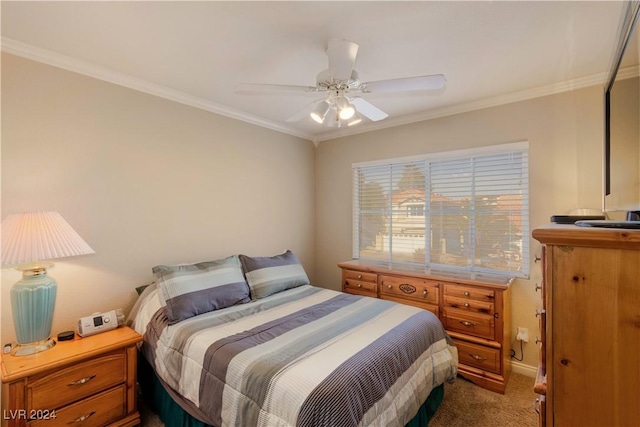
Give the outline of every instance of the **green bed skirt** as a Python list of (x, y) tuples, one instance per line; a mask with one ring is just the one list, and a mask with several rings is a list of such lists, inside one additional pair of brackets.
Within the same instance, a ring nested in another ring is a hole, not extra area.
[[(177, 427), (209, 427), (209, 425), (202, 422), (192, 416), (173, 400), (154, 373), (146, 359), (140, 356), (138, 367), (138, 379), (143, 397), (151, 408), (160, 418), (166, 426)], [(417, 414), (405, 427), (424, 427), (428, 425), (428, 421), (433, 417), (444, 397), (444, 385), (440, 385), (432, 390), (426, 401), (419, 409)]]

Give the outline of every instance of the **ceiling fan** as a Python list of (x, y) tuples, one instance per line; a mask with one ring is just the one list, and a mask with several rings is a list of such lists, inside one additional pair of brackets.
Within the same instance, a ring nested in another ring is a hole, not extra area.
[(314, 101), (286, 120), (291, 122), (300, 120), (308, 115), (317, 123), (330, 127), (351, 126), (361, 122), (363, 117), (373, 121), (386, 119), (389, 115), (360, 96), (353, 96), (353, 94), (360, 94), (440, 89), (445, 86), (446, 78), (441, 74), (383, 80), (368, 82), (360, 82), (357, 72), (354, 67), (359, 44), (346, 40), (331, 40), (328, 44), (327, 52), (329, 68), (319, 73), (316, 78), (316, 86), (279, 85), (275, 84), (255, 84), (245, 83), (237, 85), (236, 92), (241, 93), (267, 93), (290, 92), (325, 93), (328, 97)]

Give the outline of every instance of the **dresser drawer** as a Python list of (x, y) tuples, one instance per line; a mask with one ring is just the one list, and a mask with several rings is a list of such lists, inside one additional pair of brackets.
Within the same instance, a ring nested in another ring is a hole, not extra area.
[(345, 280), (343, 291), (351, 293), (371, 295), (375, 297), (377, 294), (377, 285), (374, 281), (373, 283), (365, 281), (351, 280)]
[(539, 323), (540, 335), (539, 339), (540, 345), (540, 361), (541, 371), (544, 376), (546, 373), (546, 345), (547, 347), (546, 340), (546, 310), (543, 309), (536, 314), (539, 318)]
[(103, 390), (124, 382), (126, 378), (126, 356), (124, 350), (116, 353), (112, 353), (62, 369), (51, 374), (34, 378), (27, 386), (27, 405), (29, 409), (40, 409), (49, 410), (63, 406)]
[(380, 294), (382, 299), (387, 296), (406, 299), (425, 304), (432, 304), (437, 306), (439, 302), (439, 289), (440, 285), (438, 282), (421, 279), (405, 277), (400, 277), (380, 275)]
[(355, 270), (343, 270), (343, 292), (373, 297), (377, 297), (377, 274), (373, 273), (368, 273)]
[(469, 299), (444, 295), (444, 306), (477, 313), (484, 314), (493, 315), (494, 311), (494, 302), (481, 301), (473, 299)]
[(345, 281), (358, 282), (369, 282), (375, 284), (377, 283), (377, 274), (373, 273), (368, 273), (359, 271), (351, 270), (343, 270), (343, 278)]
[(495, 373), (500, 375), (500, 350), (495, 348), (491, 348), (459, 340), (453, 340), (458, 350), (459, 362), (479, 369)]
[(495, 299), (495, 291), (490, 289), (481, 288), (473, 287), (468, 287), (459, 285), (445, 284), (444, 287), (444, 295), (454, 297), (479, 301), (490, 302), (494, 303)]
[(495, 340), (494, 316), (482, 315), (455, 309), (447, 309), (445, 308), (443, 316), (445, 329), (454, 331), (490, 340)]
[(126, 414), (126, 385), (121, 386), (68, 406), (62, 408), (56, 411), (55, 415), (55, 419), (35, 421), (29, 424), (29, 427), (67, 427), (71, 426), (94, 427), (102, 427), (122, 417)]

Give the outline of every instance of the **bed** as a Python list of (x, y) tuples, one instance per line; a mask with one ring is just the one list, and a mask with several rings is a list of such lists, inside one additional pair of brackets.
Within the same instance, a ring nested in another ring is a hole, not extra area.
[[(144, 289), (130, 315), (130, 325), (145, 337), (141, 347), (140, 381), (143, 394), (155, 397), (155, 406), (166, 425), (203, 426), (383, 426), (424, 425), (443, 396), (442, 384), (455, 378), (457, 367), (457, 351), (436, 316), (425, 310), (392, 302), (342, 293), (310, 285), (296, 258), (289, 251), (276, 257), (255, 258), (236, 256), (214, 262), (153, 268), (158, 282)], [(211, 298), (212, 289), (220, 296), (219, 282), (224, 284), (225, 302)], [(247, 286), (246, 293), (236, 291)]]

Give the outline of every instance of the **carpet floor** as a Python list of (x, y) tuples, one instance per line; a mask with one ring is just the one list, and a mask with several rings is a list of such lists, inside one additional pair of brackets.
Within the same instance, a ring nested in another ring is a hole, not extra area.
[(452, 384), (445, 383), (445, 390), (444, 399), (435, 416), (429, 423), (429, 427), (467, 427), (471, 426), (486, 427), (492, 426), (509, 427), (538, 427), (538, 418), (533, 408), (533, 403), (536, 396), (533, 390), (534, 378), (518, 374), (511, 374), (504, 395), (492, 392), (479, 387), (459, 376)]
[[(495, 427), (533, 427), (537, 426), (537, 416), (533, 409), (533, 402), (536, 396), (533, 391), (534, 379), (523, 375), (512, 374), (509, 380), (505, 395), (498, 394), (481, 388), (460, 377), (451, 384), (445, 384), (445, 396), (442, 404), (429, 424), (429, 427)], [(141, 427), (164, 427), (157, 415), (151, 411), (142, 398), (140, 402)]]

